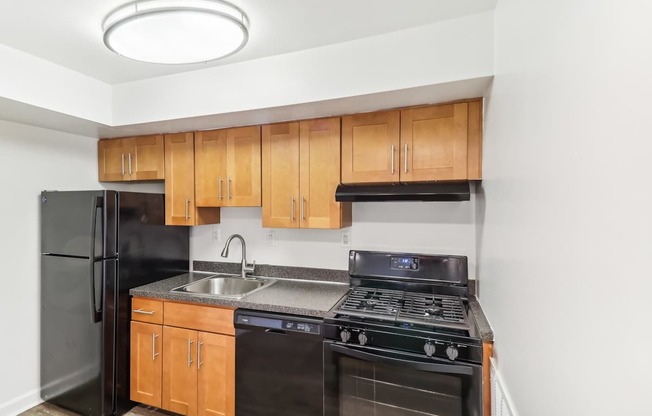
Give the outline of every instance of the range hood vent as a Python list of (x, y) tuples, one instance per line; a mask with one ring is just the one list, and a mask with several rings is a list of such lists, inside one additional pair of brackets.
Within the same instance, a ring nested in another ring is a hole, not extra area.
[(401, 201), (466, 201), (470, 200), (470, 187), (468, 182), (463, 182), (459, 183), (431, 183), (380, 185), (338, 185), (335, 196), (336, 201), (345, 202)]

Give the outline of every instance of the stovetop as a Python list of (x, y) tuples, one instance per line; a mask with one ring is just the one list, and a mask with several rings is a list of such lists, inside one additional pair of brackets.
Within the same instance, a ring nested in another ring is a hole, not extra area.
[(358, 286), (353, 288), (340, 304), (335, 307), (333, 311), (336, 315), (342, 318), (346, 317), (367, 318), (371, 320), (376, 320), (392, 322), (400, 324), (405, 323), (421, 327), (438, 327), (469, 331), (465, 305), (460, 297), (439, 294), (414, 292), (381, 288), (367, 287)]

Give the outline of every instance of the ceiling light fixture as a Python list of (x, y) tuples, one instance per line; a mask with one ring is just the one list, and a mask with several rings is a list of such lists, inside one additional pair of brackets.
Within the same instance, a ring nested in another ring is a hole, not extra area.
[(249, 21), (244, 12), (234, 5), (221, 0), (142, 0), (119, 7), (108, 15), (103, 22), (104, 40), (105, 45), (117, 54), (140, 61), (163, 64), (187, 64), (205, 62), (229, 56), (241, 50), (247, 42), (248, 38)]

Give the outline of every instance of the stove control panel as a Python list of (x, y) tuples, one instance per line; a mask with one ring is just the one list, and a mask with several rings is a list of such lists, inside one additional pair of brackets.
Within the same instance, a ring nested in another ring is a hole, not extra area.
[(419, 257), (410, 257), (408, 256), (404, 257), (392, 256), (390, 259), (390, 268), (397, 270), (419, 270)]

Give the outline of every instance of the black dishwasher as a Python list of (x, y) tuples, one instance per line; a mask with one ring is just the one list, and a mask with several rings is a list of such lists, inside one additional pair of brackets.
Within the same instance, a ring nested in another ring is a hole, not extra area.
[(323, 352), (322, 319), (299, 316), (238, 309), (235, 313), (236, 345), (236, 416), (321, 416), (323, 412)]

